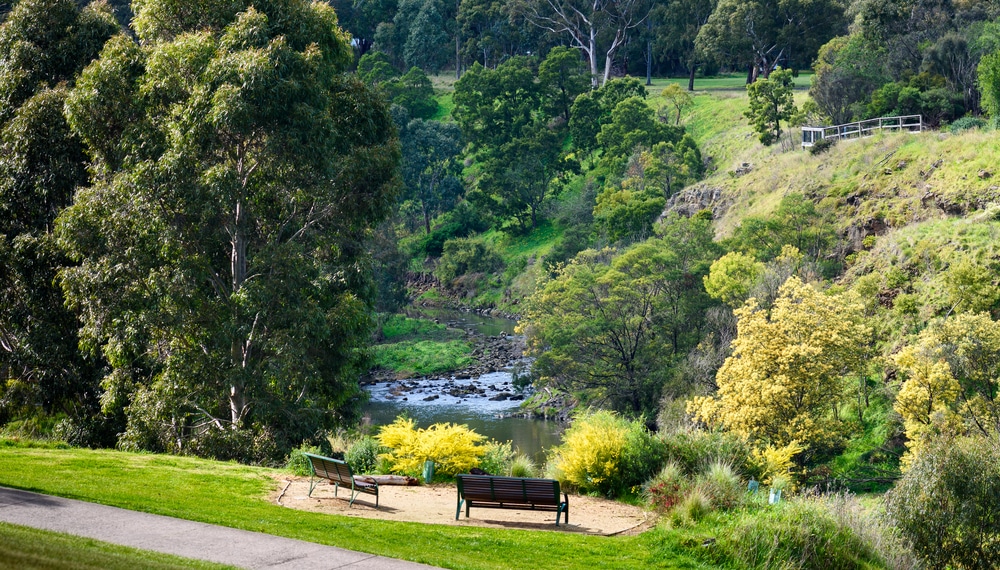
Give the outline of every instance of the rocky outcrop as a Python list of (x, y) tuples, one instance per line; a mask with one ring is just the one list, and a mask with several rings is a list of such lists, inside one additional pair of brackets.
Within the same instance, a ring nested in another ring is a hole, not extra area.
[(732, 205), (732, 200), (725, 196), (722, 189), (704, 184), (695, 184), (670, 197), (667, 201), (663, 215), (674, 213), (690, 217), (704, 210), (711, 210), (714, 220), (722, 217)]

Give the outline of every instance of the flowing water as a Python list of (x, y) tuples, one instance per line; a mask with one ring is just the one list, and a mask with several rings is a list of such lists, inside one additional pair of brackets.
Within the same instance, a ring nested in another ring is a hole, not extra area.
[[(558, 422), (517, 417), (520, 400), (511, 400), (508, 395), (519, 397), (511, 384), (512, 376), (508, 370), (484, 375), (476, 379), (435, 378), (431, 379), (412, 379), (380, 383), (366, 387), (372, 395), (364, 413), (375, 426), (391, 424), (397, 416), (404, 414), (415, 420), (419, 427), (446, 422), (462, 424), (489, 438), (499, 441), (511, 441), (516, 451), (527, 454), (539, 464), (543, 463), (546, 450), (560, 443), (564, 424)], [(450, 327), (473, 331), (488, 336), (513, 333), (515, 321), (443, 309), (409, 308), (406, 314), (411, 317), (433, 319)]]

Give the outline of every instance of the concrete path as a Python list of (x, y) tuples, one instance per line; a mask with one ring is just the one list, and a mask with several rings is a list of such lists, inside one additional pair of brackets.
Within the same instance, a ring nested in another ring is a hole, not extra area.
[(433, 568), (424, 565), (259, 533), (212, 525), (0, 487), (0, 521), (31, 527), (83, 536), (111, 543), (251, 569), (325, 570), (330, 569), (367, 570), (412, 570)]

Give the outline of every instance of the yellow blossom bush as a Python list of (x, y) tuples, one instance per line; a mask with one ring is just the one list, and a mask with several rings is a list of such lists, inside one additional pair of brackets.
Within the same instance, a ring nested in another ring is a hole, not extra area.
[(478, 444), (486, 438), (463, 425), (457, 425), (449, 423), (436, 423), (425, 429), (416, 429), (413, 419), (397, 418), (395, 422), (381, 428), (377, 438), (382, 445), (391, 449), (389, 453), (380, 456), (388, 461), (394, 472), (414, 475), (420, 472), (427, 460), (435, 461), (435, 472), (445, 475), (452, 475), (468, 472), (471, 468), (476, 467), (486, 450), (484, 446)]
[(867, 329), (862, 322), (860, 304), (849, 294), (827, 295), (793, 277), (782, 286), (771, 310), (764, 311), (753, 297), (734, 313), (738, 318), (738, 334), (732, 345), (733, 353), (724, 363), (717, 375), (718, 392), (714, 396), (695, 398), (688, 402), (687, 411), (697, 420), (714, 427), (720, 427), (762, 445), (771, 445), (781, 448), (798, 441), (806, 448), (826, 444), (839, 437), (838, 427), (829, 412), (843, 397), (841, 377), (857, 362)]
[(663, 443), (649, 434), (640, 421), (629, 421), (612, 411), (587, 411), (577, 416), (564, 434), (562, 445), (554, 449), (548, 467), (550, 476), (569, 486), (585, 491), (595, 491), (610, 496), (624, 492), (646, 481), (661, 466), (665, 451)]
[(793, 481), (792, 472), (794, 466), (793, 457), (807, 449), (795, 440), (786, 445), (781, 447), (770, 445), (753, 451), (753, 459), (761, 473), (761, 480), (766, 485), (772, 485), (778, 480)]
[(914, 459), (933, 436), (945, 431), (959, 431), (961, 420), (954, 410), (960, 388), (947, 363), (942, 359), (934, 359), (910, 346), (903, 349), (892, 359), (906, 378), (897, 397), (893, 408), (902, 416), (907, 437), (907, 452), (903, 459), (904, 470), (908, 468)]
[(952, 317), (939, 319), (930, 323), (913, 344), (903, 349), (892, 358), (904, 379), (893, 408), (902, 415), (908, 441), (908, 451), (903, 460), (904, 469), (909, 469), (930, 440), (940, 435), (952, 436), (965, 434), (992, 437), (1000, 436), (1000, 404), (996, 397), (1000, 384), (1000, 324), (985, 313), (975, 314), (963, 313)]

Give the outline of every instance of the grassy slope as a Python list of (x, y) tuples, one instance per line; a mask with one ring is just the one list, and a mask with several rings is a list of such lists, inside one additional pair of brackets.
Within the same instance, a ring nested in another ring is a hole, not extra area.
[(582, 536), (559, 532), (506, 530), (390, 522), (297, 511), (269, 503), (264, 497), (278, 485), (272, 477), (285, 472), (185, 457), (74, 449), (46, 449), (20, 446), (10, 442), (1, 442), (0, 485), (159, 514), (277, 535), (450, 568), (468, 569), (517, 568), (534, 569), (541, 565), (562, 568), (708, 568), (675, 551), (660, 529), (637, 536), (617, 537)]
[(433, 374), (464, 368), (473, 364), (472, 345), (466, 341), (463, 333), (425, 319), (416, 319), (398, 315), (390, 315), (381, 327), (383, 341), (374, 347), (374, 362), (376, 366), (393, 371), (398, 377), (408, 377)]
[(0, 570), (128, 570), (143, 568), (152, 570), (193, 569), (223, 569), (232, 567), (201, 561), (184, 559), (179, 557), (110, 544), (90, 539), (14, 525), (0, 522)]

